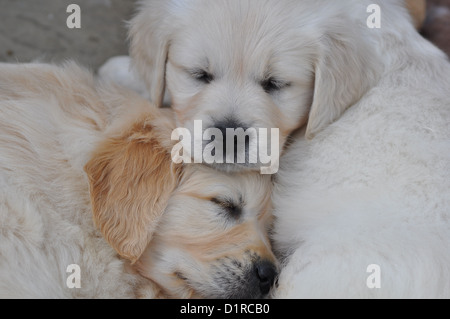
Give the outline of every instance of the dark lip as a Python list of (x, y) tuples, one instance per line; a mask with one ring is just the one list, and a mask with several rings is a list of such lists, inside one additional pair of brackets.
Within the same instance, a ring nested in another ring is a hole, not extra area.
[[(186, 276), (180, 271), (175, 271), (174, 276), (184, 282), (186, 286), (201, 298), (208, 299), (227, 299), (231, 300), (252, 299), (263, 299), (268, 297), (273, 289), (277, 286), (278, 276), (275, 280), (268, 294), (263, 294), (258, 288), (254, 289), (247, 289), (251, 283), (249, 282), (241, 287), (234, 287), (232, 289), (224, 285), (223, 289), (223, 293), (220, 293), (211, 291), (208, 293), (200, 293), (198, 289), (192, 283), (187, 276)], [(246, 269), (242, 274), (242, 276), (247, 277), (246, 272), (251, 272), (253, 269)], [(241, 268), (243, 266), (238, 262)]]

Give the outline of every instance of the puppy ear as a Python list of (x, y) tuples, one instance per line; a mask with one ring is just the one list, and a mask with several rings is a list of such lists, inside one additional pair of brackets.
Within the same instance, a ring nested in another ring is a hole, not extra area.
[(169, 8), (172, 1), (168, 0), (153, 0), (151, 1), (142, 2), (138, 13), (129, 23), (130, 55), (132, 59), (132, 66), (142, 79), (149, 91), (151, 101), (158, 107), (162, 107), (165, 90), (165, 81), (166, 65), (168, 54), (170, 39), (172, 32), (173, 24), (176, 19), (170, 19), (171, 16)]
[(417, 30), (420, 30), (422, 27), (426, 17), (426, 1), (424, 0), (406, 0), (406, 6), (410, 13), (412, 17), (415, 26)]
[(368, 44), (368, 38), (354, 30), (342, 30), (342, 33), (335, 32), (323, 37), (319, 46), (318, 58), (315, 63), (315, 83), (313, 99), (306, 131), (306, 138), (311, 139), (319, 132), (327, 126), (339, 118), (346, 109), (358, 101), (375, 83), (382, 68), (373, 52), (375, 49)]
[(150, 241), (160, 218), (161, 217), (180, 174), (180, 167), (173, 164), (169, 152), (159, 142), (159, 137), (153, 126), (147, 122), (140, 122), (135, 124), (121, 136), (111, 138), (102, 144), (92, 158), (84, 167), (89, 179), (91, 200), (94, 220), (105, 238), (114, 249), (123, 257), (134, 263), (139, 258)]

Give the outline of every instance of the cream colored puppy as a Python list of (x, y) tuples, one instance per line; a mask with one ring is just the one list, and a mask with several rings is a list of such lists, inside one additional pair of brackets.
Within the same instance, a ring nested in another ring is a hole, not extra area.
[(41, 64), (13, 65), (0, 63), (0, 298), (105, 298), (156, 297), (260, 298), (266, 296), (274, 282), (277, 271), (267, 234), (271, 219), (270, 179), (257, 173), (226, 175), (201, 166), (185, 166), (173, 164), (170, 153), (172, 143), (170, 138), (174, 125), (171, 112), (157, 109), (135, 93), (97, 82), (90, 74), (74, 64), (70, 63), (60, 67)]
[[(152, 0), (142, 2), (138, 15), (130, 22), (131, 54), (135, 69), (140, 73), (150, 92), (150, 97), (159, 107), (162, 103), (166, 88), (169, 91), (178, 126), (194, 131), (194, 120), (201, 120), (204, 128), (220, 128), (223, 132), (227, 128), (280, 128), (280, 148), (292, 131), (306, 123), (308, 116), (312, 95), (314, 65), (304, 61), (311, 61), (318, 49), (316, 39), (311, 35), (300, 41), (297, 14), (297, 1), (214, 1), (172, 1)], [(320, 118), (310, 120), (309, 131), (312, 135), (320, 126)], [(326, 72), (331, 65), (316, 66)]]
[(200, 119), (212, 126), (228, 125), (280, 127), (283, 142), (290, 133), (301, 126), (283, 157), (273, 198), (277, 218), (274, 236), (277, 248), (285, 257), (274, 296), (280, 298), (450, 298), (450, 66), (447, 56), (418, 34), (403, 1), (340, 0), (221, 0), (165, 1), (151, 0), (143, 2), (140, 12), (131, 24), (131, 52), (136, 68), (147, 82), (153, 100), (160, 104), (166, 87), (171, 95), (179, 124), (189, 127), (190, 120)]
[[(328, 88), (341, 88), (338, 92), (316, 87), (314, 99), (323, 102), (323, 117), (332, 116), (336, 121), (326, 126), (311, 139), (300, 131), (283, 158), (273, 198), (277, 220), (274, 237), (277, 248), (286, 253), (275, 296), (279, 298), (450, 298), (450, 64), (447, 56), (417, 33), (405, 11), (398, 10), (397, 1), (380, 1), (381, 29), (368, 29), (361, 15), (373, 1), (364, 1), (333, 1), (313, 12), (305, 2), (304, 15), (314, 13), (319, 19), (307, 27), (317, 31), (326, 29), (324, 37), (329, 33), (342, 32), (337, 39), (343, 40), (329, 46), (339, 48), (348, 54), (343, 61), (330, 50), (329, 60), (339, 61), (331, 75), (320, 79), (328, 83)], [(327, 102), (330, 98), (337, 104), (343, 97), (358, 96), (350, 89), (361, 88), (362, 83), (342, 86), (341, 77), (352, 79), (357, 72), (364, 76), (368, 70), (373, 70), (366, 77), (375, 76), (359, 100), (341, 109)], [(352, 67), (346, 60), (365, 59), (365, 64), (358, 68)], [(361, 42), (346, 42), (349, 34), (360, 37)]]
[[(292, 0), (244, 0), (240, 1), (226, 0), (211, 1), (207, 0), (182, 1), (176, 0), (146, 0), (141, 2), (139, 13), (130, 23), (131, 54), (132, 64), (148, 88), (150, 99), (158, 106), (162, 105), (165, 93), (169, 92), (178, 126), (194, 131), (194, 120), (202, 120), (203, 129), (217, 128), (224, 132), (229, 128), (279, 128), (278, 152), (282, 150), (288, 136), (295, 130), (306, 125), (306, 135), (311, 138), (340, 115), (342, 111), (357, 101), (374, 82), (380, 66), (372, 58), (375, 53), (366, 43), (365, 35), (354, 31), (352, 25), (345, 26), (334, 18), (324, 24), (323, 11), (336, 11), (336, 17), (353, 8), (348, 3), (332, 4), (332, 1)], [(256, 135), (250, 135), (248, 144), (235, 146), (235, 150), (244, 145), (247, 152), (251, 143), (258, 143)], [(364, 24), (369, 14), (364, 7), (358, 13)], [(254, 169), (261, 167), (247, 162), (238, 168)], [(350, 77), (340, 72), (343, 65), (352, 72)], [(392, 10), (405, 11), (402, 7), (393, 5)], [(215, 165), (220, 168), (231, 166)]]

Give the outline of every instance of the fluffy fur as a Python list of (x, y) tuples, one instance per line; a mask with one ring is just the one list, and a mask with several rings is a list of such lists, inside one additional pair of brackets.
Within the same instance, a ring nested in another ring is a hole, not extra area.
[[(257, 298), (267, 294), (276, 274), (276, 264), (267, 236), (271, 218), (270, 192), (271, 186), (270, 178), (254, 174), (224, 175), (200, 166), (185, 167), (173, 164), (170, 153), (172, 142), (170, 138), (174, 125), (171, 111), (157, 109), (134, 93), (95, 81), (91, 75), (73, 63), (59, 67), (41, 64), (17, 65), (0, 64), (0, 298), (66, 298), (191, 297), (232, 297)], [(81, 288), (70, 289), (65, 283), (70, 274), (66, 268), (74, 263), (81, 268)]]
[[(358, 32), (354, 32), (339, 20), (353, 7), (345, 2), (337, 6), (322, 2), (289, 0), (281, 3), (272, 0), (216, 1), (198, 0), (187, 2), (171, 0), (142, 0), (139, 12), (130, 23), (130, 51), (133, 66), (149, 89), (149, 97), (156, 105), (162, 106), (165, 94), (170, 95), (178, 126), (193, 130), (194, 120), (202, 120), (205, 128), (226, 126), (230, 128), (280, 128), (280, 151), (290, 133), (307, 123), (307, 135), (311, 137), (324, 127), (336, 119), (344, 109), (358, 100), (375, 78), (377, 65), (371, 61), (374, 53)], [(335, 70), (344, 63), (350, 69), (366, 69), (364, 74), (355, 72), (353, 77), (340, 77), (341, 86), (325, 86), (330, 82), (322, 81), (336, 74)], [(299, 12), (304, 8), (311, 12), (320, 12), (324, 6), (336, 13), (335, 17), (320, 29), (312, 27), (321, 19), (317, 14), (306, 15)], [(408, 1), (418, 27), (421, 23), (424, 10), (420, 5), (423, 1)], [(323, 86), (321, 90), (331, 92), (320, 99), (311, 95), (313, 86)], [(361, 25), (365, 23), (368, 15), (365, 8), (360, 13)], [(331, 105), (329, 112), (322, 112), (321, 108)], [(259, 166), (246, 165), (250, 170)], [(340, 101), (335, 100), (334, 96), (340, 96)], [(252, 137), (249, 143), (256, 143)], [(349, 92), (340, 90), (345, 87)]]
[[(274, 298), (319, 297), (450, 297), (450, 193), (450, 67), (446, 56), (417, 33), (404, 1), (381, 1), (381, 29), (369, 29), (366, 23), (370, 1), (265, 0), (219, 1), (166, 1), (150, 0), (142, 2), (140, 13), (131, 21), (131, 54), (134, 65), (150, 89), (150, 96), (157, 105), (162, 104), (165, 88), (170, 92), (178, 125), (190, 128), (192, 119), (201, 119), (213, 126), (224, 119), (238, 118), (243, 126), (281, 128), (283, 144), (291, 133), (300, 128), (284, 155), (282, 169), (276, 179), (278, 184), (273, 197), (277, 219), (274, 238), (278, 249), (285, 259)], [(381, 268), (381, 288), (370, 289), (367, 284), (368, 266), (376, 263)], [(424, 14), (410, 2), (418, 26)], [(275, 88), (266, 90), (266, 79), (276, 79)]]
[[(342, 14), (346, 25), (364, 41), (355, 45), (368, 48), (373, 54), (367, 62), (368, 68), (376, 71), (374, 82), (365, 89), (361, 98), (344, 112), (339, 112), (335, 122), (326, 127), (312, 139), (307, 140), (300, 131), (282, 161), (273, 198), (277, 219), (275, 241), (279, 249), (287, 254), (279, 280), (279, 287), (273, 296), (282, 298), (450, 298), (450, 92), (450, 65), (445, 55), (435, 47), (417, 34), (405, 13), (395, 8), (396, 1), (382, 3), (383, 24), (381, 29), (376, 31), (360, 26), (358, 13), (368, 5), (369, 1), (346, 1), (353, 8)], [(326, 79), (331, 87), (340, 86), (340, 78), (353, 78), (355, 73), (365, 74), (367, 68), (348, 68), (347, 64), (342, 63), (332, 71), (335, 76)], [(324, 19), (309, 27), (320, 28), (337, 19), (336, 10), (323, 9), (319, 15)], [(374, 264), (380, 267), (380, 288), (369, 288), (367, 281), (372, 274), (368, 266)], [(330, 92), (316, 87), (315, 95), (324, 96), (340, 101), (340, 95), (329, 96)], [(331, 112), (329, 103), (321, 111), (326, 113)]]

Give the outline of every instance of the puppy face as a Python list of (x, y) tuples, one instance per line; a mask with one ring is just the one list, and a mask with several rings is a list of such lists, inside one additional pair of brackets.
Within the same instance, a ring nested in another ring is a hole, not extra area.
[(222, 5), (209, 2), (205, 9), (186, 14), (185, 28), (175, 34), (169, 50), (166, 74), (167, 78), (167, 87), (173, 99), (173, 106), (180, 124), (190, 128), (193, 119), (203, 120), (204, 127), (250, 128), (280, 128), (283, 139), (294, 129), (298, 127), (305, 121), (308, 111), (307, 106), (311, 101), (312, 69), (304, 65), (304, 61), (310, 59), (308, 50), (302, 50), (299, 42), (285, 40), (295, 35), (288, 23), (278, 23), (280, 19), (264, 5), (254, 12), (249, 8), (244, 9), (234, 4)]
[(189, 172), (185, 175), (169, 201), (167, 208), (151, 242), (138, 263), (140, 273), (162, 287), (164, 293), (170, 296), (180, 297), (235, 298), (261, 298), (267, 294), (274, 281), (276, 274), (275, 259), (270, 249), (270, 244), (267, 236), (271, 218), (270, 211), (270, 181), (257, 174), (230, 176), (200, 167)]
[(344, 110), (359, 99), (367, 90), (380, 72), (365, 32), (355, 32), (354, 24), (348, 23), (348, 19), (356, 19), (362, 30), (367, 29), (364, 13), (350, 18), (348, 12), (354, 10), (350, 2), (344, 2), (338, 6), (330, 5), (327, 1), (255, 0), (229, 1), (225, 0), (211, 1), (200, 0), (183, 2), (175, 1), (148, 0), (143, 2), (140, 12), (131, 22), (131, 53), (135, 66), (150, 89), (153, 101), (161, 105), (165, 90), (170, 92), (178, 126), (194, 131), (193, 120), (202, 120), (204, 130), (211, 127), (220, 128), (279, 128), (280, 152), (288, 135), (307, 123), (306, 136), (311, 138), (326, 126), (339, 117)]
[(94, 219), (105, 238), (120, 255), (133, 263), (138, 271), (156, 285), (160, 296), (180, 298), (197, 297), (240, 298), (259, 298), (266, 295), (274, 282), (277, 271), (276, 262), (267, 235), (271, 220), (270, 205), (271, 178), (254, 172), (227, 175), (202, 166), (184, 166), (173, 164), (170, 155), (170, 131), (174, 126), (165, 110), (156, 110), (151, 114), (141, 114), (137, 120), (122, 127), (100, 146), (85, 167), (89, 180)]
[[(295, 41), (298, 36), (289, 19), (282, 16), (285, 10), (279, 10), (266, 4), (259, 3), (254, 6), (250, 3), (219, 1), (196, 1), (187, 8), (178, 8), (180, 16), (180, 27), (172, 34), (167, 54), (167, 63), (165, 68), (166, 88), (170, 93), (178, 125), (194, 132), (194, 120), (202, 120), (203, 129), (218, 128), (224, 132), (226, 128), (256, 128), (276, 128), (280, 130), (280, 145), (282, 146), (288, 135), (306, 121), (312, 96), (313, 70), (312, 65), (303, 63), (312, 59), (312, 52), (305, 46), (305, 42)], [(257, 136), (251, 136), (249, 143), (256, 143)]]
[[(241, 11), (235, 4), (226, 6), (214, 4), (210, 1), (207, 6), (199, 12), (186, 15), (185, 27), (175, 34), (171, 42), (166, 69), (167, 88), (172, 98), (172, 104), (179, 126), (184, 127), (194, 132), (193, 120), (202, 120), (203, 130), (210, 128), (218, 128), (226, 136), (226, 129), (255, 128), (257, 133), (260, 128), (279, 129), (278, 148), (283, 145), (288, 135), (305, 122), (308, 114), (312, 91), (312, 69), (303, 65), (303, 61), (310, 59), (308, 50), (301, 50), (300, 42), (286, 41), (286, 37), (293, 37), (292, 30), (287, 24), (276, 25), (274, 20), (279, 20), (261, 7), (259, 12)], [(247, 154), (251, 143), (259, 143), (258, 134), (249, 135), (248, 145), (235, 145), (236, 152), (244, 148)], [(259, 168), (248, 160), (240, 168)], [(227, 26), (211, 28), (212, 25)], [(248, 158), (258, 156), (250, 153)], [(203, 141), (204, 146), (210, 141)]]

